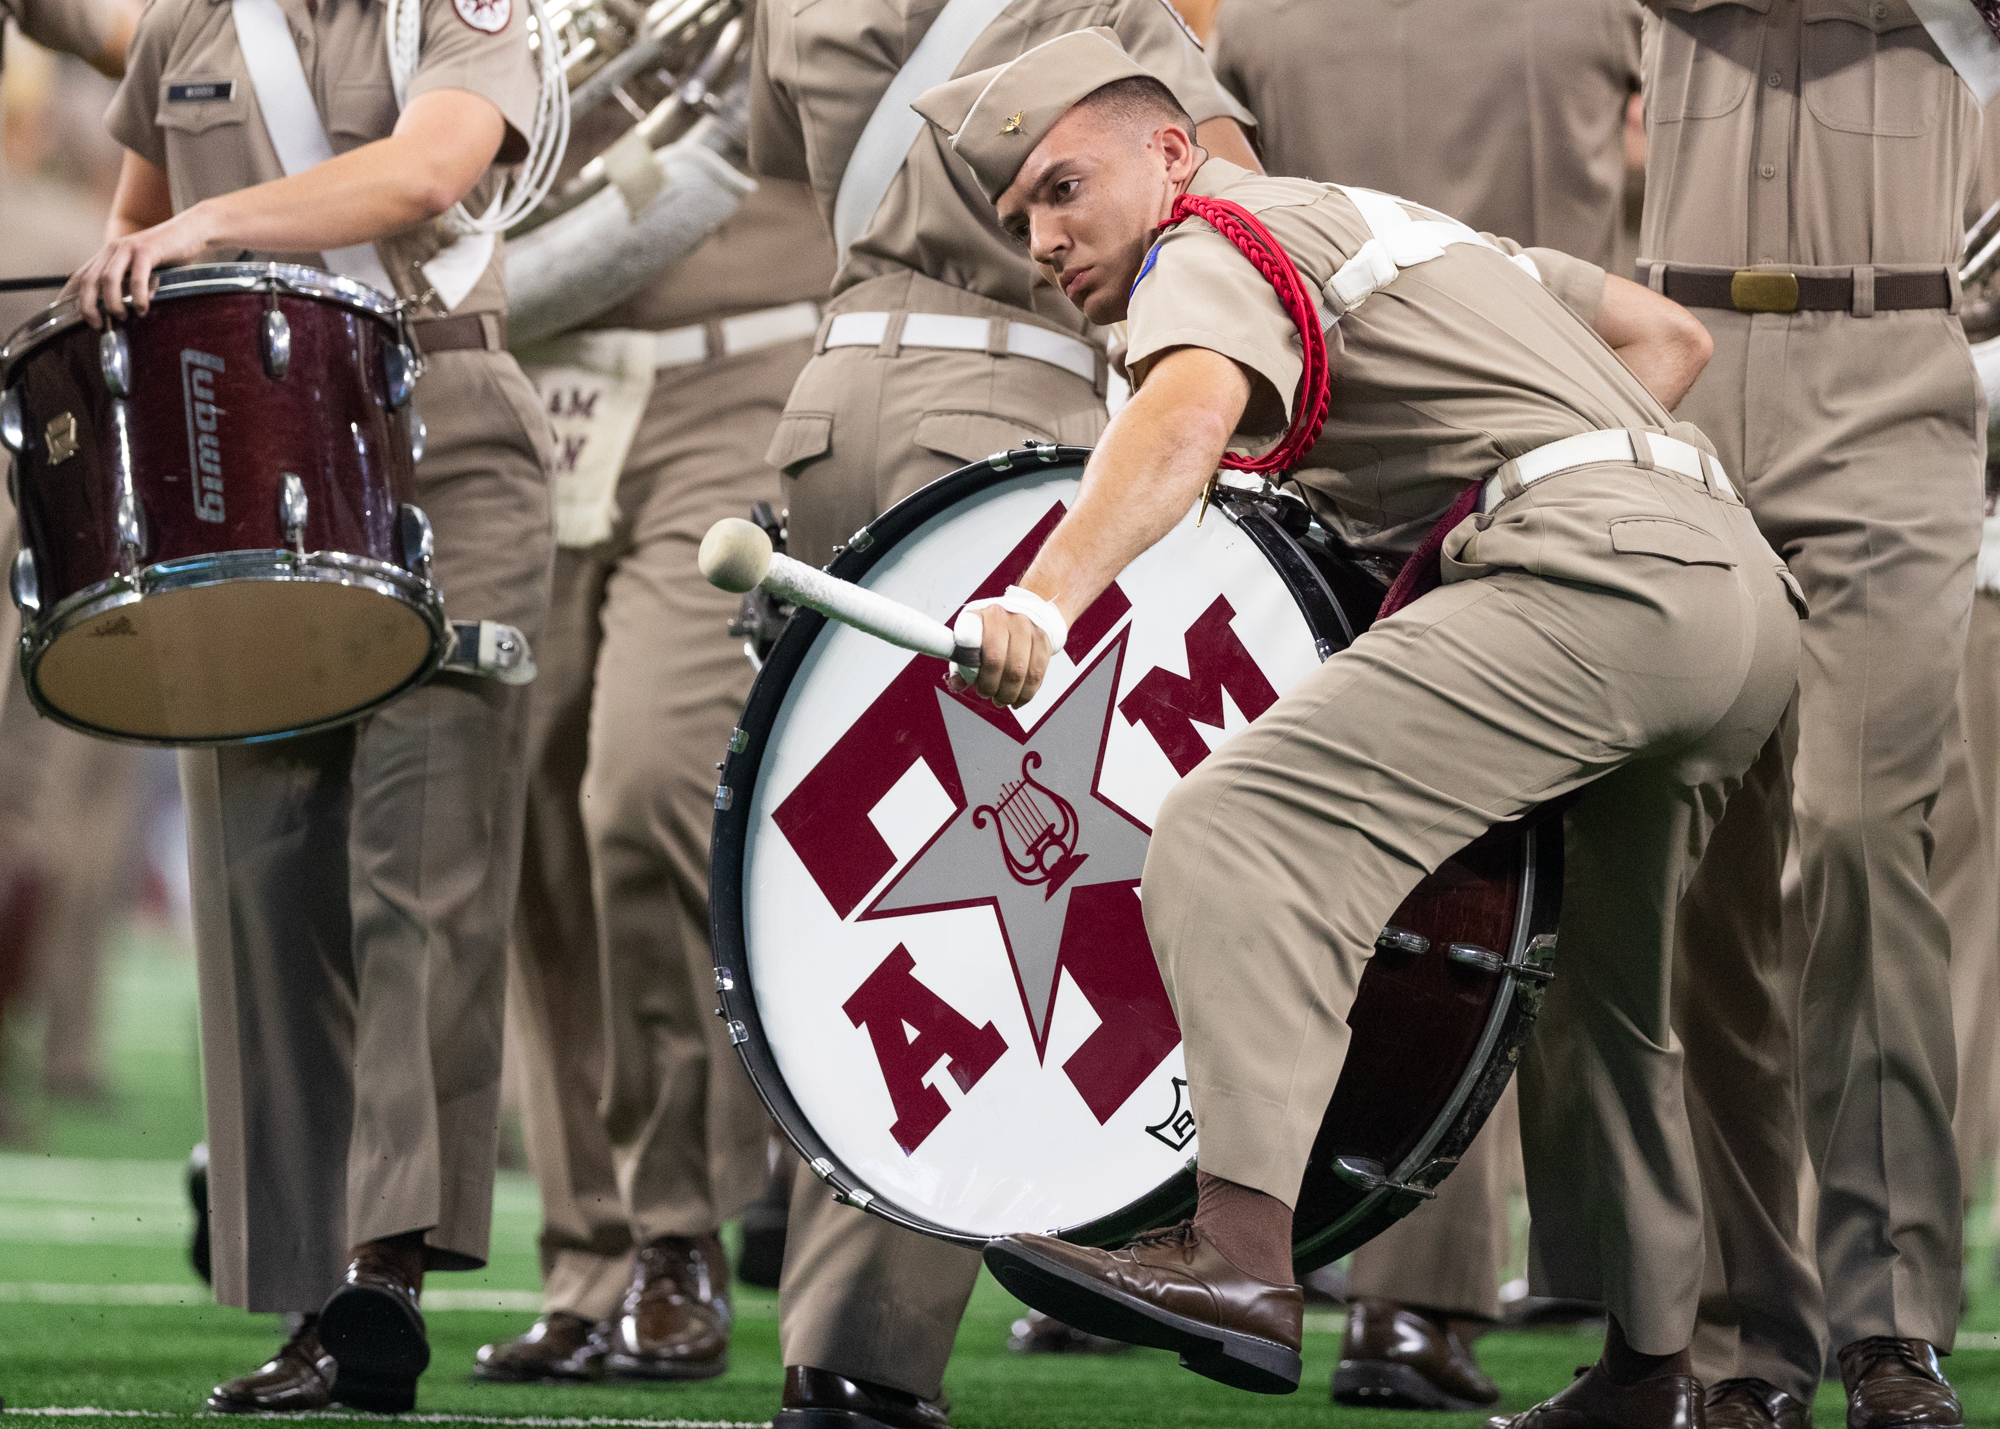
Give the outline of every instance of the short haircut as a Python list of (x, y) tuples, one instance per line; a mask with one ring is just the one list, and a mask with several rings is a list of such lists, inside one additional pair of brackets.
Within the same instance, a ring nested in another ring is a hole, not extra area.
[(1165, 124), (1178, 124), (1192, 139), (1197, 125), (1166, 84), (1151, 75), (1134, 75), (1104, 85), (1084, 98), (1076, 107), (1100, 113), (1114, 121), (1152, 128)]

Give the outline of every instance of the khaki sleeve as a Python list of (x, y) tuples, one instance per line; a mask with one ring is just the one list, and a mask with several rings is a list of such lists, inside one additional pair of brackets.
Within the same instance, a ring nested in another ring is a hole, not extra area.
[(1537, 267), (1544, 287), (1588, 325), (1594, 325), (1601, 306), (1606, 275), (1605, 270), (1587, 261), (1553, 249), (1534, 248), (1524, 250)]
[(1620, 19), (1618, 34), (1619, 42), (1618, 62), (1626, 75), (1628, 93), (1641, 91), (1643, 80), (1644, 33), (1648, 18), (1645, 11), (1636, 0), (1619, 0), (1625, 12)]
[[(1286, 430), (1303, 365), (1297, 330), (1267, 280), (1231, 243), (1206, 224), (1191, 219), (1162, 239), (1137, 281), (1129, 307), (1126, 363), (1139, 387), (1154, 361), (1176, 347), (1200, 347), (1231, 358), (1257, 379), (1255, 393), (1229, 449), (1253, 457), (1270, 449)], [(1328, 334), (1329, 347), (1338, 347), (1337, 325)]]
[[(527, 39), (527, 0), (424, 0), (419, 64), (409, 83), (408, 98), (442, 90), (463, 90), (490, 100), (499, 110), (508, 128), (495, 162), (516, 163), (526, 157), (537, 104), (539, 80)], [(479, 19), (504, 14), (506, 23), (493, 32), (477, 27), (460, 11), (460, 5)]]
[(1235, 119), (1245, 130), (1255, 132), (1255, 117), (1221, 86), (1193, 34), (1166, 0), (1123, 0), (1110, 24), (1129, 55), (1164, 81), (1197, 124), (1224, 117)]
[(177, 7), (157, 3), (146, 6), (127, 54), (125, 73), (105, 113), (105, 128), (119, 144), (163, 170), (166, 166), (166, 142), (158, 122), (161, 98), (161, 82), (169, 39), (167, 18)]
[(795, 102), (780, 76), (773, 73), (774, 53), (781, 67), (793, 40), (781, 6), (760, 0), (752, 53), (750, 113), (749, 162), (753, 173), (773, 178), (809, 183), (811, 178), (802, 125)]
[(23, 35), (42, 47), (90, 60), (95, 58), (103, 48), (108, 15), (101, 0), (14, 0), (7, 8), (13, 15)]
[(1217, 11), (1213, 30), (1207, 50), (1207, 57), (1211, 70), (1217, 81), (1230, 96), (1248, 108), (1251, 94), (1247, 76), (1244, 71), (1244, 55), (1247, 49), (1246, 34), (1239, 33), (1239, 28), (1252, 22), (1244, 12), (1242, 0), (1223, 0)]

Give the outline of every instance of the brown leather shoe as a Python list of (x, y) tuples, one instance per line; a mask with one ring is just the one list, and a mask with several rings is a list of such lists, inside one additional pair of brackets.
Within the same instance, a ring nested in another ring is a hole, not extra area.
[(1000, 1283), (1020, 1300), (1082, 1331), (1131, 1343), (1178, 1351), (1183, 1366), (1219, 1382), (1260, 1393), (1290, 1393), (1299, 1383), (1304, 1301), (1299, 1286), (1268, 1283), (1245, 1274), (1185, 1223), (1143, 1234), (1118, 1251), (1087, 1248), (1042, 1235), (1011, 1235), (988, 1242), (983, 1259)]
[(1501, 1397), (1497, 1385), (1482, 1372), (1470, 1348), (1453, 1327), (1386, 1301), (1357, 1298), (1350, 1305), (1343, 1335), (1341, 1358), (1332, 1381), (1331, 1393), (1334, 1403), (1363, 1408), (1465, 1411), (1489, 1407)]
[(1847, 1394), (1847, 1429), (1958, 1429), (1964, 1422), (1960, 1402), (1941, 1372), (1933, 1345), (1921, 1340), (1870, 1336), (1841, 1348), (1838, 1357)]
[(604, 1366), (608, 1378), (650, 1380), (699, 1380), (721, 1375), (727, 1368), (729, 1335), (733, 1319), (728, 1289), (729, 1267), (718, 1237), (712, 1234), (699, 1238), (661, 1237), (638, 1250), (633, 1277), (613, 1325)]
[(255, 1372), (212, 1388), (207, 1399), (208, 1410), (221, 1413), (293, 1412), (324, 1409), (331, 1403), (336, 1371), (335, 1359), (324, 1350), (317, 1332), (316, 1317), (308, 1316), (280, 1352)]
[(357, 1245), (344, 1279), (320, 1311), (318, 1330), (321, 1342), (339, 1364), (332, 1395), (339, 1403), (374, 1412), (399, 1413), (414, 1407), (416, 1382), (430, 1360), (425, 1324), (418, 1305), (423, 1275), (421, 1236), (407, 1235)]
[(597, 1323), (565, 1311), (551, 1311), (540, 1317), (525, 1333), (512, 1340), (483, 1346), (478, 1350), (472, 1376), (476, 1380), (511, 1383), (592, 1381), (600, 1377), (611, 1328), (608, 1322)]
[(1571, 1386), (1521, 1414), (1488, 1418), (1487, 1429), (1707, 1429), (1704, 1396), (1700, 1382), (1691, 1375), (1658, 1375), (1628, 1387), (1615, 1386), (1600, 1364), (1579, 1368)]
[(1707, 1386), (1705, 1397), (1705, 1412), (1708, 1429), (1811, 1429), (1811, 1405), (1761, 1379), (1744, 1377), (1723, 1380)]
[(773, 1418), (771, 1429), (950, 1429), (945, 1407), (884, 1385), (846, 1378), (831, 1371), (805, 1366), (786, 1366), (781, 1411)]

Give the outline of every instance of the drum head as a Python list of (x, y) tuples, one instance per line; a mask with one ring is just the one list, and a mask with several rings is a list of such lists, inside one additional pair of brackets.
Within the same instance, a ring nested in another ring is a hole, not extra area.
[[(1198, 528), (1192, 516), (1136, 562), (1078, 623), (1036, 701), (1015, 713), (946, 693), (944, 666), (830, 622), (789, 633), (757, 687), (744, 733), (765, 756), (745, 799), (739, 900), (718, 888), (716, 907), (741, 906), (741, 945), (766, 1065), (758, 1079), (780, 1089), (781, 1117), (810, 1133), (882, 1203), (929, 1227), (972, 1240), (1023, 1228), (1073, 1230), (1114, 1219), (1176, 1178), (1194, 1152), (1179, 1039), (1141, 919), (1137, 885), (1158, 804), (1185, 770), (1321, 661), (1298, 601), (1244, 531), (1212, 511)], [(963, 603), (1009, 585), (1077, 494), (1080, 453), (1051, 465), (946, 479), (912, 501), (942, 507), (904, 536), (883, 533), (862, 584), (949, 622)]]
[(260, 579), (239, 571), (234, 579), (168, 586), (137, 597), (126, 591), (102, 601), (82, 600), (54, 620), (25, 663), (28, 687), (36, 702), (52, 717), (87, 731), (129, 740), (182, 744), (233, 742), (326, 727), (373, 709), (430, 671), (439, 626), (421, 604), (378, 580)]

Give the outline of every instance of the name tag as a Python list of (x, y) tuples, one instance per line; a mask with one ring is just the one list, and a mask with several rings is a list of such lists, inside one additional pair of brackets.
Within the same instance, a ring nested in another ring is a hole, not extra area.
[(172, 104), (193, 103), (204, 103), (233, 100), (236, 82), (232, 79), (189, 82), (169, 85), (167, 93), (167, 102)]

